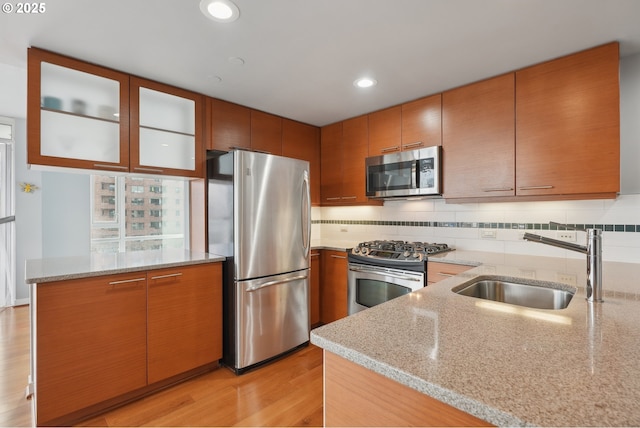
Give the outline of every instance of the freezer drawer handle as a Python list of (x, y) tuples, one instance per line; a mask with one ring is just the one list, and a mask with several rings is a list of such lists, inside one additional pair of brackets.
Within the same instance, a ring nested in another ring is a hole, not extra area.
[(155, 276), (151, 277), (152, 280), (161, 279), (167, 278), (174, 277), (182, 276), (182, 273), (173, 273), (175, 274), (170, 274)]
[(267, 287), (280, 284), (306, 279), (309, 276), (305, 274), (306, 275), (301, 275), (281, 280), (270, 281), (260, 285), (248, 287), (246, 291), (250, 292), (258, 290)]

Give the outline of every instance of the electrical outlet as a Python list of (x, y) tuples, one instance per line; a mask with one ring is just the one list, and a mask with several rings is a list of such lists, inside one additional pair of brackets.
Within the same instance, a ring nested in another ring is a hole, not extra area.
[(557, 231), (556, 236), (558, 239), (571, 242), (576, 242), (576, 231), (571, 231), (565, 230), (567, 231)]
[(526, 270), (520, 269), (520, 275), (525, 278), (530, 279), (534, 279), (536, 278), (536, 274), (535, 270)]
[(496, 230), (486, 229), (481, 231), (481, 238), (486, 239), (496, 239), (497, 235), (497, 231)]
[(348, 232), (348, 230), (347, 226), (341, 226), (340, 228), (340, 232)]
[(575, 274), (559, 273), (558, 272), (557, 277), (558, 282), (575, 286), (577, 285), (577, 278)]

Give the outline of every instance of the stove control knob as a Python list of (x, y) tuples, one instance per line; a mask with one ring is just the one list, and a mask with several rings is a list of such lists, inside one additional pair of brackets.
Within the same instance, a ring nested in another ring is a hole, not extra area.
[(416, 252), (414, 252), (412, 256), (417, 259), (420, 258), (420, 254)]
[(363, 255), (367, 255), (369, 252), (369, 248), (365, 248), (367, 247), (361, 249), (361, 254)]
[(404, 251), (402, 255), (403, 257), (408, 258), (412, 255), (411, 254), (410, 251)]
[(359, 246), (352, 249), (354, 250), (352, 252), (356, 254), (358, 254), (360, 252), (360, 248)]

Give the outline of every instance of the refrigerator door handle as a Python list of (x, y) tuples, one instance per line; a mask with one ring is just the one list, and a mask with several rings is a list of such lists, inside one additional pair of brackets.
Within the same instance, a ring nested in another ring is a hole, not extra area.
[(262, 284), (251, 286), (246, 289), (247, 292), (252, 292), (257, 290), (275, 285), (306, 279), (309, 276), (305, 274), (293, 277), (280, 280), (276, 280), (267, 282)]
[(302, 243), (305, 257), (309, 257), (311, 234), (311, 226), (310, 203), (310, 185), (308, 171), (304, 170), (303, 179), (302, 212)]

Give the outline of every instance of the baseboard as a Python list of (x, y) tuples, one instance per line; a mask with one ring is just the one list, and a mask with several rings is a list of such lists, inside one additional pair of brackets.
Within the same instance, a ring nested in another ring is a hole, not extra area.
[(19, 306), (28, 305), (30, 304), (30, 300), (27, 296), (27, 298), (16, 299), (13, 305), (11, 306)]

